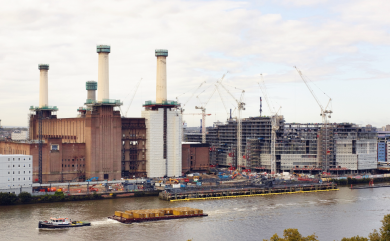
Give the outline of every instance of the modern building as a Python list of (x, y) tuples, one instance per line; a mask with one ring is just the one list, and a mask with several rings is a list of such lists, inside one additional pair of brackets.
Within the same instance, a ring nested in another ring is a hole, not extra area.
[(22, 191), (32, 193), (33, 173), (33, 157), (30, 155), (0, 155), (0, 192), (6, 192), (18, 194)]
[(26, 131), (19, 130), (15, 130), (15, 131), (11, 133), (11, 139), (15, 141), (27, 140), (28, 134), (28, 132)]

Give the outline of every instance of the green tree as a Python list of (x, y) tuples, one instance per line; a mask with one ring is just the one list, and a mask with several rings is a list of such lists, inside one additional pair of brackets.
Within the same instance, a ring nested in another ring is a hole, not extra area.
[(364, 237), (356, 236), (354, 237), (348, 238), (344, 238), (340, 241), (369, 241), (369, 239)]
[(32, 195), (30, 193), (26, 192), (21, 192), (18, 196), (19, 200), (23, 203), (27, 203), (31, 202), (32, 199)]
[[(269, 241), (320, 241), (316, 238), (319, 238), (314, 234), (310, 235), (306, 237), (303, 237), (298, 231), (298, 229), (285, 229), (283, 233), (283, 238), (281, 238), (276, 234), (275, 234), (271, 237)], [(268, 240), (264, 240), (262, 241), (266, 241)]]
[[(380, 234), (381, 240), (386, 241), (390, 240), (390, 214), (386, 215), (385, 215), (382, 221), (382, 227), (380, 229)], [(379, 238), (379, 235), (378, 236)]]

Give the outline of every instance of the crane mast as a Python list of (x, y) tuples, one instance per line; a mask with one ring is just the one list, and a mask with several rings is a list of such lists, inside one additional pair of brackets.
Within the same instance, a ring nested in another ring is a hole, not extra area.
[(300, 76), (309, 90), (319, 106), (321, 110), (321, 114), (320, 114), (322, 118), (323, 128), (325, 128), (325, 152), (324, 150), (325, 162), (322, 166), (324, 171), (327, 172), (329, 171), (328, 154), (328, 131), (327, 126), (329, 122), (327, 118), (331, 118), (331, 114), (333, 113), (331, 109), (330, 110), (331, 106), (332, 99), (330, 98), (325, 108), (322, 106), (319, 100), (312, 89), (311, 88), (306, 79), (300, 70), (295, 66), (294, 67)]
[(275, 174), (277, 172), (276, 163), (276, 153), (275, 149), (276, 137), (276, 132), (279, 128), (279, 119), (278, 112), (280, 111), (281, 107), (280, 107), (278, 111), (275, 112), (273, 106), (272, 108), (269, 100), (267, 91), (262, 73), (261, 76), (261, 82), (258, 83), (261, 90), (263, 94), (270, 112), (271, 114), (271, 144), (270, 157), (271, 170), (271, 174)]
[(240, 99), (241, 100), (237, 100), (231, 93), (224, 85), (223, 86), (220, 80), (219, 85), (224, 88), (227, 93), (236, 101), (237, 105), (238, 112), (237, 119), (237, 169), (240, 170), (242, 165), (242, 151), (241, 153), (242, 145), (242, 127), (241, 114), (242, 110), (245, 110), (245, 104), (243, 101), (243, 96), (245, 92), (243, 89), (242, 91)]

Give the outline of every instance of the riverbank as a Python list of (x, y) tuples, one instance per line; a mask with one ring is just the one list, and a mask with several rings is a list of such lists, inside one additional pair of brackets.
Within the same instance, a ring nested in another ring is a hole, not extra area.
[(56, 192), (53, 194), (49, 194), (34, 196), (29, 193), (25, 192), (20, 193), (18, 196), (13, 193), (0, 193), (0, 206), (15, 205), (31, 204), (44, 203), (63, 202), (80, 201), (94, 200), (113, 199), (120, 198), (139, 197), (154, 196), (158, 196), (159, 191), (148, 191), (146, 192), (131, 192), (109, 193), (101, 193), (83, 194), (67, 195), (62, 192)]

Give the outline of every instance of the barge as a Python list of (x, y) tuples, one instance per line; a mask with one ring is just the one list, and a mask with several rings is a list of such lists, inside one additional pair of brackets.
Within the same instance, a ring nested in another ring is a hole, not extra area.
[(134, 210), (128, 210), (124, 212), (116, 211), (114, 215), (107, 218), (118, 221), (122, 223), (129, 224), (136, 222), (140, 222), (157, 221), (173, 219), (191, 218), (208, 216), (208, 214), (203, 213), (203, 210), (186, 207), (181, 207), (177, 208), (168, 208), (156, 209)]

